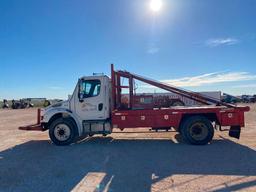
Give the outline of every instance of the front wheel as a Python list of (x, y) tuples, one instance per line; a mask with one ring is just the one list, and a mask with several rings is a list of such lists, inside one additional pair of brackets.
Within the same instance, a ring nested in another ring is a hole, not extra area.
[(76, 141), (78, 135), (77, 132), (77, 128), (75, 123), (72, 119), (64, 118), (59, 118), (52, 122), (49, 127), (49, 135), (53, 143), (57, 145), (68, 145)]
[(204, 145), (208, 143), (212, 140), (214, 134), (214, 130), (212, 124), (208, 119), (203, 116), (194, 116), (187, 118), (182, 124), (180, 130), (184, 140), (191, 144), (198, 145)]

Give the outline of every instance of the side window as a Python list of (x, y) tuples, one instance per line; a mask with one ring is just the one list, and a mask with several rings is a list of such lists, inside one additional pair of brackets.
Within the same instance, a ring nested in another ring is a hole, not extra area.
[(85, 80), (81, 82), (80, 87), (80, 98), (82, 99), (92, 97), (98, 96), (100, 94), (101, 84), (100, 80)]

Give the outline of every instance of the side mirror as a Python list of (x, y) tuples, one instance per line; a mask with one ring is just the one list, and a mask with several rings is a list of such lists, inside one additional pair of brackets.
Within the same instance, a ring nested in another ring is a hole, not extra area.
[(80, 78), (78, 81), (78, 94), (79, 102), (83, 102), (84, 101), (83, 98), (83, 93), (81, 89), (81, 85), (82, 81)]
[(84, 101), (83, 97), (83, 93), (79, 93), (79, 102), (83, 102)]

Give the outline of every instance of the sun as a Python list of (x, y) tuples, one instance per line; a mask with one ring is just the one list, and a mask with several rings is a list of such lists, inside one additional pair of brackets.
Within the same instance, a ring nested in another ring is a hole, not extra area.
[(151, 10), (154, 12), (159, 12), (161, 10), (162, 6), (162, 0), (151, 0), (150, 5)]

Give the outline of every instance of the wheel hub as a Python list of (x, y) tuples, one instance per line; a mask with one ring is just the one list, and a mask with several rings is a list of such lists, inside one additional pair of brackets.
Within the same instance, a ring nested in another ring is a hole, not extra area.
[(198, 127), (193, 127), (192, 129), (192, 133), (196, 135), (199, 135), (203, 132), (202, 131), (201, 127), (200, 127), (196, 126)]
[(190, 127), (190, 134), (193, 139), (198, 140), (203, 140), (207, 137), (208, 133), (208, 130), (205, 124), (200, 122), (196, 123)]
[(63, 136), (65, 133), (66, 132), (62, 129), (58, 131), (58, 134), (61, 136)]
[(64, 141), (70, 138), (71, 132), (69, 127), (65, 124), (58, 124), (57, 126), (56, 124), (54, 131), (54, 135), (56, 138), (57, 139), (60, 141)]

